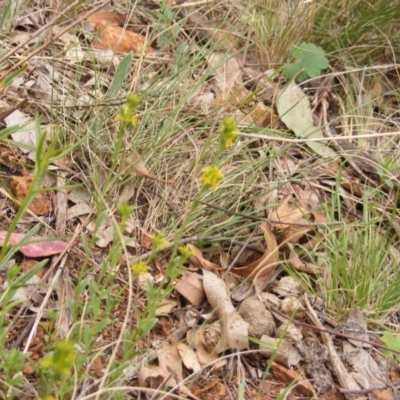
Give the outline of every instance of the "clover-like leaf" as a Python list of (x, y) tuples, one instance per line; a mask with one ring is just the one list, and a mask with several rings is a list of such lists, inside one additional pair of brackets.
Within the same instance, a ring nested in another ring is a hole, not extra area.
[(298, 83), (302, 82), (308, 78), (319, 76), (322, 69), (328, 68), (329, 63), (322, 48), (310, 43), (303, 43), (298, 46), (294, 47), (291, 52), (292, 57), (295, 59), (294, 63), (286, 64), (283, 69), (285, 76), (289, 79), (295, 78)]

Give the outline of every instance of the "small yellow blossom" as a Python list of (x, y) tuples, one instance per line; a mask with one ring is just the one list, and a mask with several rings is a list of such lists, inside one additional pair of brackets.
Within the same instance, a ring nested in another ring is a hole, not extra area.
[(204, 188), (205, 187), (210, 187), (214, 189), (216, 189), (220, 180), (222, 180), (224, 176), (223, 174), (217, 166), (210, 166), (202, 169), (202, 174), (201, 172), (200, 180)]
[(194, 253), (187, 244), (186, 246), (182, 246), (178, 247), (178, 251), (179, 251), (183, 259), (184, 260), (186, 261), (190, 256), (194, 255)]
[(135, 127), (137, 124), (137, 119), (135, 109), (130, 107), (127, 103), (126, 103), (121, 106), (120, 111), (117, 115), (115, 119), (118, 121), (120, 121), (125, 124), (128, 125), (130, 124)]
[(41, 362), (41, 366), (44, 368), (48, 368), (52, 369), (54, 373), (58, 376), (65, 376), (69, 374), (74, 361), (76, 356), (76, 353), (73, 347), (73, 344), (67, 340), (63, 340), (55, 343), (55, 350), (45, 355)]
[(125, 103), (121, 106), (120, 110), (115, 119), (118, 121), (120, 121), (127, 126), (131, 124), (134, 128), (137, 124), (136, 108), (140, 101), (140, 97), (135, 94), (130, 94), (127, 99), (126, 103)]
[(147, 265), (145, 262), (141, 261), (140, 261), (136, 263), (134, 263), (131, 267), (131, 268), (134, 274), (139, 275), (143, 275), (147, 273)]
[(236, 124), (234, 120), (232, 118), (228, 117), (224, 119), (224, 120), (221, 127), (222, 131), (220, 140), (221, 148), (224, 150), (232, 144), (235, 140), (239, 133), (238, 129), (236, 128)]
[(156, 234), (151, 235), (152, 241), (152, 246), (154, 250), (157, 249), (161, 249), (165, 248), (169, 246), (169, 242), (165, 240), (163, 235), (161, 232)]

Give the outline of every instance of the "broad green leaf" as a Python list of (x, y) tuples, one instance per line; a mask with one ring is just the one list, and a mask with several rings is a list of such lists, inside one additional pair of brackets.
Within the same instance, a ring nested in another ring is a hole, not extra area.
[[(390, 332), (386, 332), (382, 335), (381, 339), (382, 341), (386, 346), (398, 351), (400, 351), (400, 335), (392, 335), (394, 334)], [(399, 362), (400, 360), (400, 354), (394, 353), (387, 350), (383, 350), (383, 355), (384, 353), (385, 357), (389, 357), (394, 356)]]
[[(281, 93), (281, 94), (277, 100), (277, 108), (280, 118), (290, 130), (292, 130), (298, 138), (304, 139), (313, 138), (323, 138), (321, 130), (313, 125), (312, 113), (308, 99), (300, 87), (293, 82), (291, 82)], [(337, 154), (323, 142), (314, 141), (316, 142), (307, 142), (307, 146), (310, 148), (316, 153), (324, 157), (337, 158)]]
[(311, 43), (304, 43), (304, 42), (292, 49), (291, 55), (296, 61), (293, 63), (286, 64), (283, 69), (284, 74), (288, 79), (292, 79), (296, 76), (296, 82), (302, 82), (308, 78), (316, 77), (320, 75), (321, 71), (329, 66), (329, 63), (326, 57), (323, 49)]
[(108, 95), (111, 98), (116, 96), (118, 92), (121, 88), (124, 81), (128, 73), (130, 68), (133, 55), (134, 54), (130, 53), (128, 55), (121, 60), (118, 66), (113, 79)]

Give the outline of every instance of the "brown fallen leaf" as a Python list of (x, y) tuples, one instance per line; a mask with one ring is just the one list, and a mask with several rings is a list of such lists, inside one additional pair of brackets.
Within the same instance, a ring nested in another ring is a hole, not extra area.
[(307, 262), (302, 261), (297, 254), (292, 243), (287, 243), (288, 248), (289, 246), (290, 252), (289, 261), (293, 268), (299, 271), (309, 273), (315, 275), (319, 272), (319, 268), (317, 266)]
[(198, 278), (197, 274), (188, 272), (184, 272), (181, 278), (177, 281), (175, 286), (175, 290), (188, 300), (191, 304), (195, 306), (199, 306), (203, 302), (205, 298), (205, 294), (202, 281)]
[(94, 25), (94, 30), (98, 33), (98, 37), (93, 43), (93, 47), (102, 50), (110, 49), (116, 52), (124, 53), (137, 52), (144, 50), (147, 54), (156, 51), (151, 47), (146, 45), (146, 38), (143, 36), (132, 31), (122, 28), (119, 26), (106, 20), (99, 20)]
[(185, 367), (194, 372), (198, 372), (201, 370), (201, 366), (198, 360), (196, 353), (186, 344), (182, 342), (176, 344), (176, 346), (179, 356), (180, 356)]
[(305, 226), (291, 226), (280, 239), (280, 245), (281, 249), (287, 249), (287, 243), (301, 243), (304, 249), (310, 249), (312, 248), (321, 240), (319, 232), (316, 228), (318, 225), (322, 225), (328, 223), (327, 217), (323, 214), (314, 211), (309, 213), (308, 219), (302, 218), (298, 220), (297, 224), (301, 224)]
[(317, 396), (317, 395), (313, 387), (308, 380), (302, 377), (298, 371), (291, 370), (281, 365), (276, 363), (272, 363), (272, 369), (273, 373), (278, 380), (286, 384), (289, 384), (295, 381), (296, 383), (294, 390), (294, 393), (305, 396)]
[(263, 231), (265, 239), (267, 246), (263, 256), (256, 261), (251, 263), (244, 267), (238, 268), (232, 268), (231, 272), (243, 277), (249, 277), (253, 278), (256, 276), (259, 278), (264, 277), (272, 273), (279, 260), (278, 250), (278, 246), (274, 235), (266, 222), (262, 222), (260, 226)]
[(122, 26), (125, 22), (126, 21), (126, 17), (117, 13), (109, 11), (103, 11), (105, 12), (101, 12), (90, 15), (86, 20), (91, 23), (94, 28), (95, 23), (101, 21), (109, 22), (109, 23)]
[(198, 268), (204, 268), (210, 270), (218, 270), (222, 271), (224, 269), (219, 267), (215, 264), (211, 262), (204, 258), (202, 253), (200, 249), (199, 249), (195, 246), (191, 244), (186, 245), (188, 246), (192, 254), (189, 258), (190, 263), (191, 263)]
[(210, 363), (216, 360), (218, 356), (214, 351), (207, 346), (206, 341), (204, 335), (204, 329), (201, 327), (194, 332), (190, 329), (187, 333), (187, 343), (193, 343), (193, 346), (196, 351), (197, 358), (201, 365), (205, 365)]
[(295, 202), (291, 194), (287, 194), (278, 207), (271, 213), (270, 218), (275, 221), (282, 221), (280, 222), (274, 222), (273, 225), (276, 229), (281, 230), (288, 230), (292, 224), (296, 224), (303, 223), (307, 224), (306, 216), (309, 215), (309, 211), (295, 204)]
[[(27, 257), (31, 258), (46, 257), (53, 255), (61, 253), (68, 248), (68, 243), (64, 242), (60, 240), (54, 240), (47, 238), (43, 238), (39, 236), (32, 236), (29, 240), (28, 244), (24, 245), (19, 248), (19, 251)], [(13, 233), (10, 235), (9, 242), (10, 244), (15, 245), (19, 244), (25, 236), (24, 234), (17, 233)], [(3, 246), (4, 242), (7, 235), (7, 231), (0, 231), (0, 246)]]
[[(33, 178), (29, 176), (24, 176), (20, 177), (16, 176), (12, 176), (10, 180), (10, 188), (11, 192), (15, 197), (18, 202), (23, 202), (27, 194), (32, 183)], [(51, 204), (49, 199), (42, 193), (37, 193), (28, 208), (31, 211), (38, 216), (47, 215), (51, 210)], [(20, 205), (16, 204), (16, 209)]]

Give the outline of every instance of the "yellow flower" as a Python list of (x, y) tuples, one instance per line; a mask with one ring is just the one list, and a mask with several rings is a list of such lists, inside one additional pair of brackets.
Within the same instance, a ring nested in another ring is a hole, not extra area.
[(133, 273), (137, 275), (143, 275), (147, 273), (147, 265), (145, 262), (141, 261), (135, 263), (131, 266)]
[(134, 128), (137, 124), (136, 108), (140, 101), (140, 97), (135, 94), (130, 94), (127, 99), (126, 103), (124, 103), (121, 107), (119, 112), (115, 119), (118, 121), (120, 121), (127, 126), (131, 124)]
[(190, 256), (194, 255), (194, 252), (190, 249), (188, 245), (184, 246), (182, 246), (178, 247), (178, 251), (181, 253), (182, 259), (186, 261)]
[(115, 119), (118, 121), (120, 121), (126, 125), (130, 124), (135, 127), (137, 124), (137, 119), (135, 109), (130, 107), (128, 103), (126, 103), (121, 106), (120, 111), (117, 115)]
[(206, 167), (202, 169), (202, 174), (201, 172), (200, 180), (204, 188), (205, 187), (210, 187), (214, 189), (216, 189), (220, 180), (222, 180), (224, 176), (217, 166), (212, 166), (210, 167)]
[(221, 129), (222, 131), (220, 141), (221, 148), (224, 150), (232, 144), (235, 140), (239, 133), (238, 129), (236, 128), (236, 124), (234, 120), (232, 118), (228, 117), (226, 118), (225, 118), (222, 124)]
[(163, 235), (161, 232), (156, 234), (151, 235), (153, 248), (154, 250), (158, 249), (162, 249), (167, 247), (169, 246), (169, 242), (165, 240)]
[(41, 362), (41, 366), (44, 368), (51, 368), (57, 376), (65, 376), (69, 374), (74, 361), (76, 356), (76, 354), (72, 343), (67, 340), (63, 340), (55, 343), (55, 350), (45, 355)]

